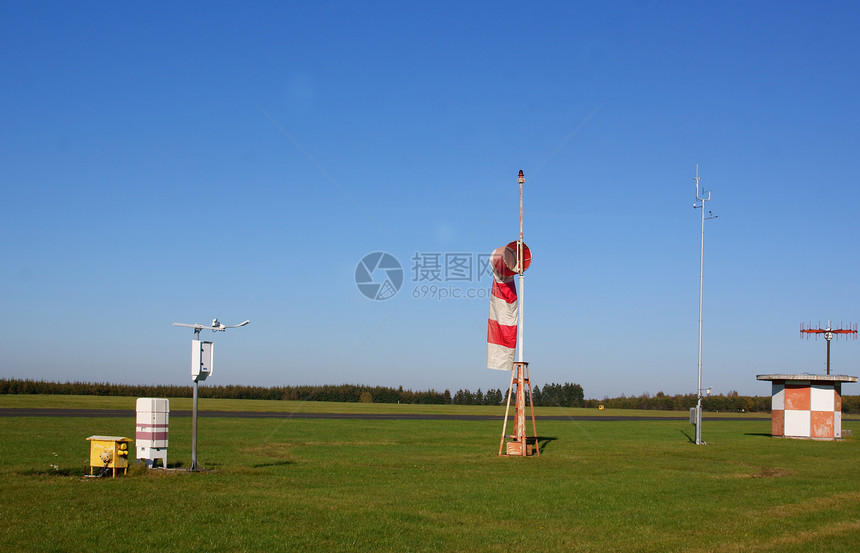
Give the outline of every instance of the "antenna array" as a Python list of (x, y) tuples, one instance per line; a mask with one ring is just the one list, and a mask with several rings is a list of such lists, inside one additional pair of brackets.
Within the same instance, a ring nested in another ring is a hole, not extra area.
[(825, 339), (827, 344), (826, 373), (828, 376), (830, 373), (830, 342), (835, 336), (838, 340), (839, 335), (845, 335), (856, 340), (857, 339), (858, 329), (857, 323), (849, 323), (847, 327), (840, 323), (840, 328), (832, 329), (829, 320), (826, 328), (822, 328), (819, 321), (818, 327), (813, 327), (811, 323), (807, 325), (802, 323), (800, 328), (801, 338), (809, 338), (810, 335), (815, 335), (816, 339), (822, 334)]
[(828, 321), (827, 327), (822, 329), (820, 321), (817, 327), (813, 327), (811, 323), (806, 324), (802, 323), (800, 328), (801, 338), (808, 338), (813, 334), (817, 340), (819, 335), (823, 334), (828, 341), (834, 337), (838, 339), (839, 335), (845, 335), (856, 340), (858, 332), (858, 327), (857, 323), (849, 323), (845, 328), (843, 323), (840, 323), (840, 328), (833, 329)]

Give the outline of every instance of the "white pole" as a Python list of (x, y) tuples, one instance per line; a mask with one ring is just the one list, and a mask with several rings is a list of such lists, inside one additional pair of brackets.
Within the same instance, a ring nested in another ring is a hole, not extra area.
[(519, 284), (518, 315), (518, 336), (517, 340), (518, 346), (518, 362), (524, 362), (524, 346), (523, 342), (524, 316), (524, 252), (523, 229), (523, 192), (524, 176), (521, 169), (518, 176), (518, 181), (520, 189), (520, 233), (518, 242), (517, 265), (519, 272)]
[(523, 363), (524, 359), (523, 330), (524, 324), (523, 298), (524, 296), (524, 278), (521, 273), (519, 276), (519, 288), (520, 286), (519, 297), (518, 332), (518, 342), (519, 346), (518, 351), (518, 361)]
[[(702, 324), (703, 300), (703, 270), (704, 248), (704, 223), (705, 201), (703, 198), (701, 209), (701, 245), (700, 268), (700, 283), (699, 306), (698, 333), (698, 366), (697, 399), (696, 434), (696, 444), (701, 446), (702, 442), (701, 435), (702, 409), (701, 405), (702, 399)], [(697, 199), (698, 197), (698, 165), (697, 167)]]
[(202, 470), (197, 461), (197, 432), (198, 410), (198, 383), (195, 379), (193, 386), (192, 436), (192, 462), (189, 471), (198, 471)]
[[(198, 389), (199, 383), (195, 378), (193, 385), (192, 419), (192, 461), (189, 470), (192, 471), (198, 471), (202, 470), (197, 461), (197, 444), (198, 410)], [(194, 341), (199, 340), (199, 334), (201, 329), (195, 328), (194, 331)]]
[[(704, 444), (701, 437), (702, 413), (702, 330), (703, 296), (703, 277), (704, 255), (704, 220), (718, 217), (712, 214), (705, 218), (705, 206), (707, 201), (711, 201), (710, 192), (709, 190), (706, 197), (703, 190), (700, 197), (699, 184), (698, 165), (697, 163), (695, 182), (696, 180), (696, 198), (697, 202), (693, 207), (701, 209), (701, 239), (700, 272), (699, 312), (698, 327), (698, 370), (697, 393), (696, 420), (696, 434), (695, 443), (698, 445)], [(701, 201), (701, 205), (697, 204)]]

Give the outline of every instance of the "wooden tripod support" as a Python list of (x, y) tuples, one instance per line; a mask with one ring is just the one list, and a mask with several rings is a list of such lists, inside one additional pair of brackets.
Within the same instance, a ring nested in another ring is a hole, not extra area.
[[(528, 367), (528, 362), (514, 362), (513, 366), (499, 451), (499, 455), (540, 455), (538, 442)], [(526, 435), (525, 420), (525, 391), (527, 387), (533, 432), (533, 436), (529, 439)], [(514, 431), (513, 435), (505, 435), (510, 408), (511, 399), (515, 394)]]

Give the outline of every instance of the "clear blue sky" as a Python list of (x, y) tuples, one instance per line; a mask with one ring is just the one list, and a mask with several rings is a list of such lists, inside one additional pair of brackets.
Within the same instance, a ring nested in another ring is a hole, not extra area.
[[(434, 256), (461, 254), (472, 260), (517, 237), (517, 170), (525, 171), (525, 236), (535, 258), (526, 276), (525, 354), (535, 383), (577, 381), (589, 397), (696, 392), (700, 232), (699, 212), (693, 209), (696, 163), (717, 219), (705, 222), (704, 383), (718, 393), (770, 394), (769, 384), (754, 380), (762, 372), (824, 372), (825, 343), (799, 339), (800, 322), (860, 321), (857, 219), (860, 140), (860, 7), (857, 3), (733, 2), (576, 2), (205, 3), (106, 3), (6, 2), (0, 10), (0, 210), (2, 271), (0, 275), (0, 377), (189, 385), (190, 331), (170, 324), (251, 319), (250, 327), (205, 336), (216, 341), (215, 373), (205, 384), (275, 385), (360, 383), (421, 389), (506, 388), (507, 374), (485, 368), (488, 276), (434, 282), (415, 278)], [(389, 252), (404, 266), (403, 288), (384, 302), (364, 298), (355, 284), (355, 268), (365, 253)], [(833, 342), (833, 373), (860, 374), (860, 341)], [(483, 296), (475, 299), (416, 298), (430, 284)]]

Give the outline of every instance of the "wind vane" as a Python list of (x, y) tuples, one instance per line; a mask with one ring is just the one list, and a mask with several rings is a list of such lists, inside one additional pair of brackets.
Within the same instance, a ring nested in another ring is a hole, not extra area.
[(813, 334), (818, 338), (818, 335), (823, 335), (827, 343), (827, 360), (826, 364), (828, 376), (830, 373), (830, 343), (833, 338), (843, 334), (856, 340), (858, 332), (856, 323), (849, 323), (847, 328), (832, 329), (829, 320), (826, 328), (821, 328), (820, 322), (817, 328), (813, 328), (811, 324), (807, 325), (801, 324), (800, 333), (801, 331), (801, 338), (807, 338)]

